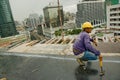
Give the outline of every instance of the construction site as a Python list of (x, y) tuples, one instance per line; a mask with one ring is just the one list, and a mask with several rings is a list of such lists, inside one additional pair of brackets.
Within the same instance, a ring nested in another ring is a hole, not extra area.
[[(64, 41), (61, 36), (59, 37), (49, 39), (49, 38), (40, 37), (40, 36), (35, 40), (31, 40), (27, 39), (26, 35), (22, 35), (20, 36), (8, 38), (2, 41), (2, 39), (0, 44), (1, 48), (0, 46), (1, 51), (4, 50), (2, 51), (13, 52), (28, 53), (43, 54), (53, 54), (66, 55), (70, 55), (74, 54), (72, 52), (72, 46), (77, 36), (78, 35), (74, 35), (64, 36)], [(113, 36), (107, 35), (109, 36), (104, 35), (106, 36), (98, 37), (97, 35), (96, 40), (96, 42), (99, 44), (97, 45), (99, 46), (95, 47), (103, 53), (110, 53), (115, 52), (120, 53), (119, 46), (120, 48), (120, 37), (118, 36)], [(105, 47), (109, 49), (105, 49), (102, 47)]]
[[(29, 29), (24, 30), (19, 34), (8, 37), (2, 38), (0, 38), (0, 80), (120, 80), (120, 68), (119, 70), (120, 62), (120, 35), (116, 35), (117, 33), (119, 34), (120, 29), (116, 29), (114, 30), (111, 28), (107, 28), (105, 24), (106, 23), (104, 17), (100, 20), (94, 19), (96, 20), (92, 20), (92, 24), (93, 22), (95, 27), (94, 29), (90, 22), (91, 27), (87, 25), (85, 29), (82, 28), (83, 30), (88, 29), (93, 29), (93, 31), (89, 34), (92, 39), (96, 41), (97, 45), (97, 47), (95, 44), (91, 43), (94, 48), (98, 50), (99, 50), (101, 55), (97, 56), (95, 56), (97, 60), (90, 60), (82, 61), (86, 64), (83, 66), (81, 66), (80, 62), (77, 61), (78, 57), (74, 55), (73, 51), (73, 45), (76, 39), (79, 34), (73, 34), (80, 30), (81, 31), (82, 31), (80, 27), (76, 27), (76, 25), (74, 21), (70, 22), (70, 21), (66, 22), (66, 28), (65, 25), (63, 27), (63, 19), (64, 21), (63, 14), (59, 13), (62, 12), (63, 6), (60, 5), (59, 0), (57, 2), (57, 6), (53, 6), (49, 5), (43, 9), (46, 15), (45, 19), (50, 23), (48, 23), (44, 24), (44, 31), (42, 28), (42, 24), (39, 24), (38, 27), (33, 28), (30, 29), (27, 24), (26, 27)], [(95, 7), (96, 6), (94, 0), (92, 5), (92, 3), (90, 3), (88, 7), (89, 11), (85, 10), (82, 12), (93, 12), (95, 13), (95, 15), (92, 14), (92, 16), (96, 15), (97, 10), (100, 11), (97, 13), (100, 13), (99, 17), (103, 17), (101, 12), (105, 10), (99, 10), (101, 6), (98, 6), (96, 10), (94, 12), (94, 8), (89, 8), (90, 5)], [(49, 19), (48, 15), (49, 11), (52, 11), (51, 15), (53, 16), (53, 12), (54, 10), (48, 10), (51, 9), (56, 7), (55, 12), (55, 14), (57, 18), (53, 18), (58, 20)], [(78, 20), (77, 24), (79, 24), (80, 19), (82, 20), (84, 19), (83, 15), (81, 18), (77, 17), (75, 17), (79, 19)], [(119, 26), (120, 24), (116, 22), (109, 25)], [(55, 35), (55, 30), (62, 31), (58, 34), (60, 35)], [(78, 8), (78, 10), (82, 10), (81, 4), (77, 5)], [(78, 16), (82, 14), (81, 11), (76, 13)], [(115, 20), (115, 21), (120, 19), (112, 19), (114, 20), (109, 20), (111, 21)], [(58, 27), (59, 25), (61, 29), (57, 29), (54, 27), (60, 28)], [(79, 29), (76, 31), (72, 30), (74, 29)], [(74, 31), (70, 33), (72, 34), (67, 34), (71, 32), (69, 31)], [(103, 5), (103, 2), (99, 3)], [(117, 14), (111, 14), (115, 16)], [(85, 1), (90, 1), (88, 0), (82, 0)], [(28, 24), (27, 20), (25, 23)], [(82, 4), (87, 4), (83, 2)], [(64, 31), (68, 31), (69, 32), (64, 32)], [(90, 32), (85, 31), (88, 33)], [(114, 8), (113, 11), (115, 11)], [(97, 26), (95, 25), (98, 24)]]
[[(79, 64), (78, 64), (74, 55), (73, 54), (72, 47), (77, 35), (72, 35), (64, 36), (64, 40), (61, 36), (49, 39), (50, 38), (40, 37), (35, 39), (37, 40), (29, 40), (27, 35), (18, 35), (18, 36), (14, 36), (6, 38), (4, 38), (3, 42), (1, 38), (1, 44), (0, 50), (1, 48), (0, 57), (0, 64), (1, 69), (0, 72), (0, 76), (1, 80), (5, 80), (9, 79), (16, 80), (34, 80), (32, 79), (39, 80), (49, 80), (47, 79), (54, 80), (100, 80), (120, 80), (119, 76), (120, 69), (119, 71), (120, 61), (120, 37), (118, 36), (113, 36), (107, 35), (100, 37), (101, 36), (96, 36), (96, 40), (98, 44), (98, 46), (96, 46), (92, 44), (95, 48), (99, 50), (103, 56), (103, 64), (104, 76), (99, 76), (100, 74), (100, 69), (98, 60), (94, 61), (90, 61), (87, 65), (86, 70), (82, 69)], [(39, 37), (35, 35), (34, 35), (34, 37)], [(51, 67), (51, 69), (48, 68)], [(114, 67), (114, 71), (113, 69)]]

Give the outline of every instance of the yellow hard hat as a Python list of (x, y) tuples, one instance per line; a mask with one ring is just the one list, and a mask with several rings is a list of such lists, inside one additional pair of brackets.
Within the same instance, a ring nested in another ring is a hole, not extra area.
[(92, 24), (89, 22), (85, 22), (84, 24), (83, 22), (82, 29), (89, 28), (93, 28)]

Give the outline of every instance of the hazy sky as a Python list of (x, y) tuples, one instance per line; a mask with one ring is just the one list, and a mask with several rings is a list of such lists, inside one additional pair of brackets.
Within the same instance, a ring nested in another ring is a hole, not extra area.
[[(56, 3), (57, 5), (57, 0), (9, 0), (10, 2), (11, 7), (14, 19), (20, 21), (21, 21), (28, 17), (30, 15), (28, 14), (34, 13), (38, 13), (40, 16), (42, 14), (43, 16), (43, 8), (49, 4), (51, 2)], [(60, 0), (60, 4), (64, 6), (63, 7), (64, 11), (67, 11), (76, 12), (77, 8), (76, 6), (79, 0)]]

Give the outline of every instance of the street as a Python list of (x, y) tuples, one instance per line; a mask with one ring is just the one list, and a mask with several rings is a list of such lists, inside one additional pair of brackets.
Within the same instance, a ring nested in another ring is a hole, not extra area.
[(75, 57), (71, 55), (72, 56), (68, 56), (52, 55), (42, 55), (28, 54), (22, 53), (24, 54), (18, 53), (6, 53), (0, 52), (0, 78), (6, 77), (5, 78), (9, 79), (7, 80), (120, 80), (120, 57), (115, 56), (113, 57), (111, 56), (107, 57), (103, 57), (103, 68), (105, 72), (105, 75), (102, 77), (99, 76), (100, 70), (99, 64), (98, 60), (94, 61), (92, 61), (88, 62), (87, 69), (85, 70), (82, 69), (76, 61)]

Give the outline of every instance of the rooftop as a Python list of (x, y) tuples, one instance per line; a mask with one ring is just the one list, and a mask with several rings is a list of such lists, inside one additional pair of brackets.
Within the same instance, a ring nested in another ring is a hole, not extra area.
[(97, 60), (95, 61), (91, 61), (87, 63), (86, 70), (85, 70), (81, 67), (79, 65), (76, 61), (75, 57), (73, 56), (69, 56), (51, 55), (38, 55), (23, 53), (22, 54), (16, 53), (0, 53), (0, 73), (0, 78), (6, 78), (9, 80), (44, 80), (118, 80), (120, 79), (119, 75), (120, 71), (119, 69), (120, 63), (120, 57), (116, 56), (108, 57), (103, 57), (103, 68), (105, 72), (105, 75), (103, 76), (99, 76), (100, 72), (99, 62)]

